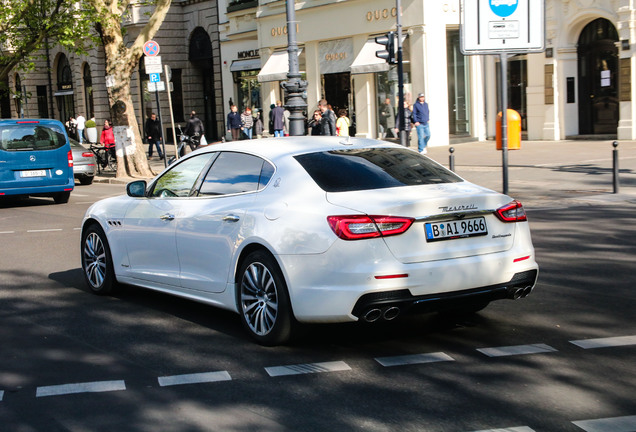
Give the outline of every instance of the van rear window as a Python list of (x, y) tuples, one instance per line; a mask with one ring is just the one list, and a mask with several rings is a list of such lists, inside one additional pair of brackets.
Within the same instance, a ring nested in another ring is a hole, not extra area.
[(22, 124), (13, 124), (0, 126), (0, 150), (12, 152), (17, 151), (28, 151), (53, 150), (64, 146), (66, 142), (66, 138), (62, 130), (57, 125), (44, 125), (37, 123), (24, 123)]

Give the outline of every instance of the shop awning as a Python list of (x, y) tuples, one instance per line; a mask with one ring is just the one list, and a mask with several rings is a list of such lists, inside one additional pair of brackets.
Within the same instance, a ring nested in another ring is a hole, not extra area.
[[(260, 73), (258, 75), (258, 81), (261, 82), (282, 81), (287, 79), (287, 74), (289, 70), (289, 57), (287, 51), (278, 51), (273, 53), (262, 68)], [(299, 56), (303, 49), (298, 49), (298, 54)]]
[(259, 58), (254, 59), (234, 60), (230, 66), (230, 71), (235, 72), (253, 70), (257, 70), (261, 68), (261, 62)]
[(376, 51), (384, 49), (384, 46), (376, 43), (374, 39), (370, 39), (365, 44), (353, 62), (350, 69), (352, 74), (357, 74), (381, 72), (388, 71), (389, 69), (389, 65), (385, 60), (375, 56)]

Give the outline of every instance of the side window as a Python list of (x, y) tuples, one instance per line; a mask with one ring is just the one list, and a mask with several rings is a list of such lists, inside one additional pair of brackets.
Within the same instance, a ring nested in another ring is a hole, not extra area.
[(219, 153), (205, 153), (200, 155), (190, 158), (178, 164), (161, 176), (154, 185), (151, 195), (153, 197), (186, 197), (190, 196), (192, 190), (203, 169), (213, 157)]
[[(265, 186), (273, 174), (274, 170), (271, 164), (256, 156), (241, 153), (229, 152), (222, 152), (212, 166), (204, 180), (200, 191), (200, 195), (212, 195), (214, 196), (249, 192), (253, 192), (261, 189)], [(268, 169), (264, 169), (267, 165)]]

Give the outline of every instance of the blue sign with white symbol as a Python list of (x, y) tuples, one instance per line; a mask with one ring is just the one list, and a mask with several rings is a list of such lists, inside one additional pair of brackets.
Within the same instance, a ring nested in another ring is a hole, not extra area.
[(149, 75), (149, 79), (151, 83), (161, 82), (160, 74), (158, 73), (152, 73), (150, 74)]
[(504, 18), (509, 16), (513, 14), (516, 10), (518, 5), (518, 0), (489, 0), (489, 4), (491, 9), (493, 13), (499, 16)]

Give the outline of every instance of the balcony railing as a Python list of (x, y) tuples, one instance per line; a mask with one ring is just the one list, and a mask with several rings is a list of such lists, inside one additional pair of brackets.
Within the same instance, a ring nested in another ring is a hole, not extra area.
[(258, 6), (258, 0), (230, 0), (227, 10), (228, 13), (251, 8), (254, 8)]

